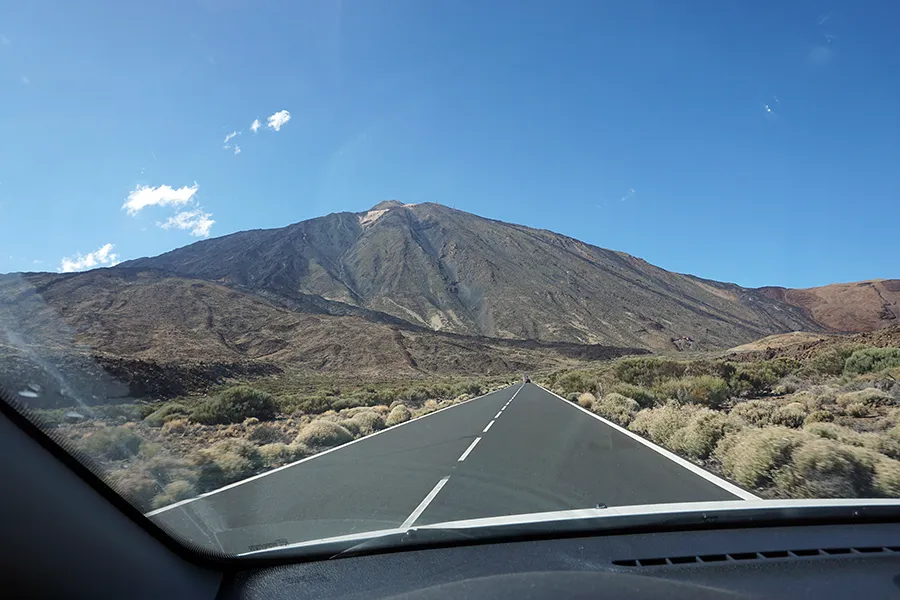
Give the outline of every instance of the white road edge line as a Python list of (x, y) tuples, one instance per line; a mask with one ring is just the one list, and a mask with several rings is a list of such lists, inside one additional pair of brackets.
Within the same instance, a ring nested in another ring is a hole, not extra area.
[(440, 480), (424, 499), (401, 525), (399, 530), (404, 531), (409, 529), (421, 515), (437, 495), (450, 478), (450, 475)]
[(484, 428), (483, 433), (487, 433), (492, 426), (494, 424), (495, 420), (493, 420)]
[(195, 497), (183, 500), (143, 514), (148, 518), (169, 510), (210, 496), (295, 466), (338, 450), (346, 448), (353, 444), (367, 440), (381, 434), (439, 413), (491, 395), (505, 390), (512, 386), (505, 387), (435, 411), (378, 431), (367, 436), (362, 437), (347, 443), (304, 458), (299, 460), (253, 476), (248, 478), (199, 495)]
[(458, 462), (464, 461), (481, 439), (481, 437), (477, 437), (464, 452), (459, 458)]
[(591, 412), (575, 403), (569, 401), (542, 386), (536, 384), (540, 388), (567, 404), (602, 422), (608, 426), (644, 445), (684, 468), (744, 500), (761, 500), (759, 497), (719, 477), (662, 447), (618, 425)]

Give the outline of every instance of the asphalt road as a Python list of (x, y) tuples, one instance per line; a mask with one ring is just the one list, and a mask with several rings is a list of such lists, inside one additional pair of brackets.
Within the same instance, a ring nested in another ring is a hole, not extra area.
[(736, 489), (696, 468), (685, 467), (660, 452), (534, 384), (517, 384), (468, 402), (426, 416), (287, 467), (150, 514), (153, 520), (183, 539), (230, 553), (240, 553), (275, 545), (371, 531), (474, 518), (608, 506), (740, 499)]

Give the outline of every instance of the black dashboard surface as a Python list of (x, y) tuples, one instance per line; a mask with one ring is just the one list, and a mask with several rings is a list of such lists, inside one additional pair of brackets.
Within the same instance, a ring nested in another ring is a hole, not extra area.
[(738, 597), (831, 598), (879, 598), (900, 597), (900, 524), (852, 524), (656, 533), (525, 541), (400, 551), (311, 562), (241, 572), (226, 580), (219, 596), (230, 599), (371, 598), (420, 598), (734, 598)]

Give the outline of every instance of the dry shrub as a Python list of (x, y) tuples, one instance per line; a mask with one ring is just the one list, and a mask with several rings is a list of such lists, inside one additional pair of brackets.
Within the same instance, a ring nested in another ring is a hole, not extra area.
[(655, 442), (664, 445), (668, 445), (670, 438), (679, 430), (685, 427), (699, 407), (691, 405), (679, 405), (670, 403), (661, 407), (642, 410), (636, 414), (629, 427), (632, 430), (645, 435)]
[(875, 462), (872, 487), (875, 494), (886, 497), (895, 498), (900, 497), (900, 461), (882, 458)]
[(680, 402), (695, 404), (719, 409), (729, 397), (730, 391), (728, 384), (724, 379), (709, 375), (701, 375), (665, 381), (659, 384), (653, 390), (659, 398), (674, 399)]
[(894, 426), (900, 425), (900, 409), (896, 408), (888, 408), (885, 413), (882, 422), (887, 426), (893, 425)]
[(167, 434), (174, 435), (182, 435), (188, 431), (190, 427), (190, 421), (186, 418), (174, 418), (164, 422), (162, 426), (162, 431)]
[(780, 425), (793, 428), (798, 428), (803, 425), (806, 415), (806, 411), (804, 405), (798, 402), (792, 402), (779, 407), (771, 414), (771, 423), (775, 425)]
[(823, 410), (827, 410), (835, 404), (837, 394), (837, 390), (832, 387), (824, 385), (819, 385), (811, 388), (805, 392), (801, 392), (793, 396), (798, 401), (803, 401), (808, 411)]
[(188, 494), (186, 485), (177, 485), (166, 491), (167, 486), (175, 482), (186, 482), (192, 490), (197, 478), (197, 469), (190, 461), (161, 454), (146, 460), (136, 460), (129, 469), (120, 470), (111, 474), (111, 483), (116, 490), (144, 511), (180, 500), (193, 495), (194, 491)]
[(865, 406), (872, 407), (882, 406), (891, 402), (892, 400), (891, 396), (879, 389), (870, 387), (862, 390), (844, 393), (839, 395), (836, 400), (837, 404), (846, 410), (851, 406), (855, 404), (861, 404)]
[(353, 435), (344, 427), (338, 424), (325, 420), (319, 419), (305, 426), (296, 437), (295, 442), (300, 443), (312, 448), (323, 448), (337, 446), (352, 441)]
[(369, 407), (364, 406), (352, 407), (354, 408), (345, 409), (340, 411), (340, 415), (345, 418), (350, 418), (357, 414), (361, 412), (369, 412), (374, 409)]
[(886, 347), (888, 348), (864, 348), (856, 350), (846, 359), (844, 371), (851, 374), (862, 374), (900, 366), (900, 348)]
[(231, 438), (214, 443), (211, 447), (195, 451), (192, 455), (193, 460), (199, 471), (198, 486), (204, 491), (225, 485), (243, 479), (252, 475), (263, 466), (262, 459), (256, 446), (246, 440), (239, 438)]
[(694, 458), (705, 459), (711, 454), (726, 433), (737, 431), (743, 427), (741, 422), (720, 412), (705, 408), (701, 408), (693, 413), (684, 427), (674, 432), (668, 442), (669, 447), (674, 451)]
[(261, 423), (250, 427), (246, 437), (251, 441), (258, 444), (269, 444), (287, 441), (287, 436), (279, 427), (271, 423)]
[(834, 416), (832, 412), (825, 410), (815, 410), (807, 415), (804, 419), (804, 425), (821, 422), (830, 422), (834, 420)]
[(336, 423), (340, 422), (344, 420), (344, 416), (340, 414), (334, 410), (328, 410), (323, 412), (322, 412), (316, 420), (319, 421), (328, 421)]
[(122, 469), (110, 473), (108, 477), (111, 487), (133, 504), (143, 511), (149, 509), (152, 505), (153, 498), (160, 492), (161, 487), (151, 475), (143, 470), (127, 469)]
[(846, 444), (862, 446), (863, 443), (859, 433), (849, 428), (832, 423), (821, 422), (819, 423), (814, 423), (804, 426), (803, 430), (806, 432), (821, 438), (839, 441)]
[(771, 401), (761, 400), (749, 400), (740, 402), (733, 407), (729, 414), (744, 420), (748, 423), (757, 427), (764, 427), (771, 424), (772, 415), (776, 407)]
[(900, 437), (891, 432), (881, 432), (879, 433), (865, 433), (859, 434), (861, 442), (863, 446), (893, 459), (900, 459)]
[(190, 481), (182, 480), (175, 480), (165, 486), (162, 493), (153, 498), (152, 503), (152, 508), (159, 508), (195, 496), (197, 492), (194, 486)]
[(83, 450), (95, 459), (117, 460), (123, 460), (131, 458), (137, 455), (140, 449), (142, 439), (128, 428), (122, 427), (104, 427), (86, 435), (79, 444)]
[(794, 375), (790, 374), (781, 379), (780, 383), (773, 389), (773, 393), (777, 395), (782, 396), (795, 393), (800, 387), (802, 383), (801, 380)]
[(634, 400), (639, 404), (641, 408), (649, 408), (654, 407), (657, 403), (657, 397), (652, 391), (638, 385), (620, 382), (612, 386), (610, 390), (611, 392), (620, 394)]
[(212, 399), (197, 407), (191, 414), (191, 419), (204, 424), (219, 424), (240, 423), (249, 417), (255, 417), (261, 420), (273, 420), (276, 414), (277, 406), (274, 398), (271, 394), (246, 386), (235, 386), (220, 393)]
[(438, 407), (437, 401), (430, 399), (431, 400), (426, 400), (422, 407), (418, 412), (421, 415), (427, 414), (435, 411)]
[(364, 436), (375, 432), (384, 428), (385, 424), (384, 418), (379, 414), (373, 411), (366, 411), (355, 414), (352, 419), (358, 426), (359, 433)]
[(412, 418), (412, 414), (408, 407), (403, 404), (396, 404), (391, 410), (385, 422), (386, 426), (390, 427), (407, 421)]
[(861, 433), (857, 432), (852, 429), (832, 423), (813, 423), (804, 426), (804, 431), (825, 439), (835, 440), (845, 444), (868, 449), (894, 459), (900, 459), (900, 435), (894, 431), (881, 432), (875, 433), (871, 432)]
[(371, 407), (371, 410), (379, 414), (384, 415), (388, 414), (390, 411), (390, 407), (386, 405), (382, 404)]
[(557, 378), (554, 385), (563, 390), (563, 395), (574, 393), (578, 394), (587, 391), (594, 391), (598, 389), (596, 376), (586, 371), (570, 371), (562, 375)]
[(584, 392), (578, 396), (577, 404), (583, 408), (590, 409), (593, 404), (596, 400), (595, 396), (589, 392)]
[(310, 454), (309, 450), (305, 445), (296, 443), (288, 444), (278, 442), (267, 444), (259, 447), (259, 452), (265, 467), (272, 468), (298, 460)]
[(762, 488), (771, 486), (778, 471), (791, 462), (792, 452), (811, 436), (795, 430), (783, 427), (771, 427), (762, 429), (745, 429), (724, 437), (713, 453), (721, 462), (725, 473), (743, 487)]
[(354, 438), (360, 436), (360, 424), (352, 419), (345, 419), (336, 422), (343, 427), (352, 434)]
[(867, 496), (872, 486), (874, 471), (874, 462), (870, 454), (837, 441), (823, 438), (816, 438), (805, 442), (793, 452), (792, 460), (775, 475), (776, 484), (783, 491), (794, 497), (827, 498), (843, 498)]
[(870, 410), (868, 406), (862, 403), (852, 403), (844, 406), (844, 411), (846, 415), (856, 418), (862, 418), (866, 417), (870, 415)]
[(632, 421), (640, 409), (640, 405), (634, 400), (613, 392), (606, 395), (591, 405), (591, 410), (598, 415), (623, 426), (628, 426)]
[(170, 402), (150, 414), (144, 418), (144, 423), (151, 427), (161, 427), (165, 421), (172, 419), (187, 416), (189, 412), (187, 408), (182, 404), (177, 402)]

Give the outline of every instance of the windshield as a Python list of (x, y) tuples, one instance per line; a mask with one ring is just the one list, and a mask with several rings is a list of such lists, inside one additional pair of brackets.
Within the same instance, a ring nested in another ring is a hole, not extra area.
[(229, 557), (379, 537), (387, 543), (420, 530), (475, 536), (526, 522), (562, 532), (564, 521), (618, 515), (664, 529), (662, 514), (782, 506), (793, 519), (805, 509), (900, 501), (900, 202), (900, 99), (896, 3), (804, 2), (778, 4), (634, 2), (298, 2), (208, 0), (174, 3), (34, 2), (0, 8), (0, 130), (0, 385), (4, 399), (169, 534), (184, 543)]

